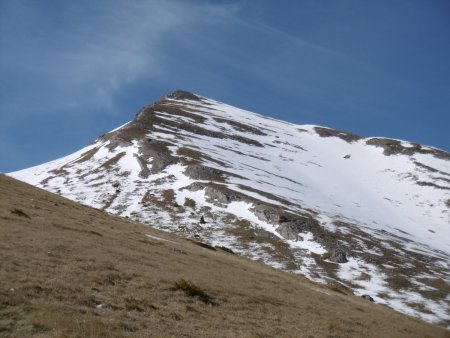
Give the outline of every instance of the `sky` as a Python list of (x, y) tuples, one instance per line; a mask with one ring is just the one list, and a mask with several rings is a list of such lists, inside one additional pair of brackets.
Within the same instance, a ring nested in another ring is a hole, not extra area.
[(450, 151), (450, 0), (282, 0), (278, 1), (262, 0), (221, 1), (191, 0), (90, 0), (68, 1), (0, 0), (0, 172), (10, 172), (46, 162), (79, 150), (100, 135), (130, 120), (141, 108), (173, 90), (182, 89), (245, 109), (298, 124), (314, 124), (349, 131), (366, 137), (381, 136), (417, 142)]

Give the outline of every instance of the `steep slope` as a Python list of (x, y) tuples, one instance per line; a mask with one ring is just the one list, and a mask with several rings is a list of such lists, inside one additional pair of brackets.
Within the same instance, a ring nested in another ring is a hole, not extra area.
[(345, 295), (309, 281), (302, 277), (280, 271), (212, 247), (200, 246), (195, 243), (130, 220), (110, 215), (0, 175), (0, 332), (1, 337), (175, 337), (231, 337), (235, 336), (320, 337), (448, 337), (447, 330), (395, 312), (386, 307), (372, 303), (360, 297)]
[(450, 325), (449, 301), (450, 297), (449, 263), (450, 243), (449, 211), (450, 205), (450, 155), (440, 150), (402, 141), (378, 138), (362, 138), (353, 134), (311, 125), (296, 125), (272, 119), (186, 92), (176, 91), (143, 109), (127, 124), (100, 137), (87, 147), (64, 158), (11, 174), (12, 176), (82, 203), (189, 237), (198, 238), (213, 245), (224, 245), (245, 256), (262, 261), (275, 267), (299, 273), (313, 280), (329, 283), (358, 295), (369, 294), (376, 302), (389, 305), (397, 310), (445, 325)]

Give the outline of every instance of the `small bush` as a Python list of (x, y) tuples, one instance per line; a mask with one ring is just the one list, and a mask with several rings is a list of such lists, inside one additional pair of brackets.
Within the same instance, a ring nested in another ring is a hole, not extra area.
[(15, 208), (10, 211), (11, 213), (16, 215), (19, 216), (27, 218), (29, 218), (31, 217), (22, 210), (17, 208)]
[(187, 280), (184, 279), (180, 279), (174, 282), (174, 289), (176, 290), (180, 290), (184, 291), (185, 294), (191, 297), (196, 297), (198, 298), (206, 304), (209, 305), (215, 305), (211, 297), (207, 294), (200, 288), (193, 283)]

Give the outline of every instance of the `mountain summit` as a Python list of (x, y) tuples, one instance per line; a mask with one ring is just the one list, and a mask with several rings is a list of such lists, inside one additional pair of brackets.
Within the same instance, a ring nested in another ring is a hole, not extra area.
[(176, 91), (145, 107), (128, 123), (102, 136), (73, 155), (8, 175), (85, 204), (191, 238), (197, 238), (210, 245), (226, 247), (249, 258), (263, 261), (271, 266), (301, 274), (313, 280), (329, 284), (345, 293), (361, 295), (405, 313), (449, 326), (450, 262), (450, 154), (441, 150), (404, 141), (382, 138), (364, 138), (354, 134), (317, 126), (293, 124), (243, 110), (186, 91)]

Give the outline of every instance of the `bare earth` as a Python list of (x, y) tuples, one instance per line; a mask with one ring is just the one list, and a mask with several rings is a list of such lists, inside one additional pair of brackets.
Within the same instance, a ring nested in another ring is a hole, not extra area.
[(84, 206), (10, 178), (0, 175), (0, 336), (5, 337), (244, 337), (450, 337), (449, 330), (395, 312), (387, 307), (310, 282), (303, 277), (276, 270), (259, 263), (245, 259), (221, 249), (204, 246), (126, 219)]

